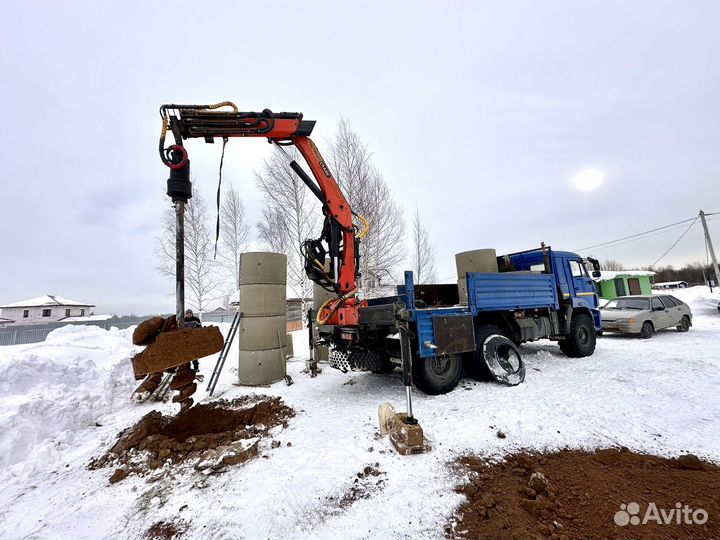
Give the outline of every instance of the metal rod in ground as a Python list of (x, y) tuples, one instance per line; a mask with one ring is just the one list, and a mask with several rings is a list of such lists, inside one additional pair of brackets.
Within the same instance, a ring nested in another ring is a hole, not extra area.
[(207, 391), (211, 397), (212, 396), (230, 350), (233, 341), (239, 327), (240, 321), (243, 315), (239, 311), (235, 313), (229, 332), (215, 366), (207, 387)]
[(412, 406), (412, 352), (408, 330), (403, 324), (399, 326), (400, 337), (403, 382), (406, 391), (407, 423), (416, 423), (413, 413)]
[(309, 353), (309, 357), (306, 366), (311, 377), (315, 377), (317, 369), (317, 363), (315, 359), (315, 345), (314, 332), (315, 332), (313, 324), (314, 318), (314, 314), (312, 309), (309, 309), (307, 313), (308, 319), (308, 335)]

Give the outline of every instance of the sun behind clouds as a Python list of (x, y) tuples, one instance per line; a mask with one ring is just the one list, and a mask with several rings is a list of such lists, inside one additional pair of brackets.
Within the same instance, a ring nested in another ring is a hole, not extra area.
[(573, 182), (578, 190), (587, 192), (595, 190), (601, 186), (605, 179), (605, 173), (596, 168), (586, 168), (579, 173), (573, 178)]

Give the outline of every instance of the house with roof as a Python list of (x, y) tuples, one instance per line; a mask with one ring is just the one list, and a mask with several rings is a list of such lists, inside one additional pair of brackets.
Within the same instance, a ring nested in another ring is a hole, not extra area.
[(91, 310), (95, 305), (85, 302), (65, 298), (54, 295), (45, 295), (40, 297), (24, 300), (0, 306), (0, 316), (5, 319), (13, 320), (15, 324), (40, 324), (56, 322), (69, 317), (84, 317), (89, 315)]
[(653, 286), (654, 289), (666, 290), (670, 290), (686, 288), (688, 287), (688, 282), (684, 281), (671, 281), (669, 282), (662, 282), (654, 283)]
[(651, 287), (652, 282), (651, 279), (656, 273), (652, 271), (636, 270), (608, 271), (603, 270), (600, 277), (596, 279), (596, 286), (599, 297), (606, 300), (611, 300), (618, 296), (635, 295), (647, 295), (652, 294)]

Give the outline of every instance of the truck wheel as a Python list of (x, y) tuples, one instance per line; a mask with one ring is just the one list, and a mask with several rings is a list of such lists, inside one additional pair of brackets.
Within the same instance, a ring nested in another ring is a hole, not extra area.
[(430, 395), (436, 395), (448, 393), (456, 387), (462, 375), (463, 364), (461, 355), (457, 354), (451, 354), (426, 358), (413, 358), (412, 372), (414, 385), (423, 392)]
[(690, 321), (689, 317), (685, 315), (682, 318), (679, 325), (676, 327), (679, 332), (688, 332), (690, 328)]
[(397, 366), (391, 361), (388, 358), (385, 363), (380, 367), (372, 370), (372, 373), (377, 374), (385, 374), (393, 372)]
[(560, 349), (566, 356), (576, 358), (584, 357), (592, 355), (595, 349), (596, 341), (596, 332), (593, 320), (587, 313), (578, 313), (571, 319), (570, 331), (565, 340), (559, 342)]
[(653, 325), (650, 321), (645, 321), (641, 328), (640, 337), (643, 339), (649, 339), (654, 335), (655, 331)]
[(525, 366), (519, 349), (515, 343), (506, 336), (498, 326), (490, 324), (478, 326), (476, 333), (476, 340), (477, 344), (476, 351), (470, 360), (469, 373), (475, 378), (482, 380), (492, 380), (512, 386), (522, 383), (525, 376)]

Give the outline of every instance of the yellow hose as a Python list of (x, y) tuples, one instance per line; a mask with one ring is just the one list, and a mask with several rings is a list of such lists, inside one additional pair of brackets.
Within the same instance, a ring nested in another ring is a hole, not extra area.
[(339, 296), (335, 298), (331, 298), (325, 301), (320, 308), (317, 313), (316, 319), (316, 323), (320, 325), (324, 325), (330, 318), (333, 314), (329, 314), (329, 315), (323, 319), (321, 319), (321, 314), (328, 304), (334, 301), (344, 302), (346, 300), (352, 297), (356, 294), (357, 289), (353, 289), (353, 290), (343, 295)]
[(238, 107), (233, 103), (229, 101), (224, 101), (213, 105), (207, 106), (207, 110), (217, 109), (223, 107), (227, 106), (232, 108), (235, 113), (239, 112), (238, 111)]
[(362, 233), (361, 232), (358, 236), (359, 239), (363, 239), (368, 233), (370, 229), (369, 222), (364, 216), (357, 214), (354, 215), (359, 218), (363, 223), (365, 228)]

